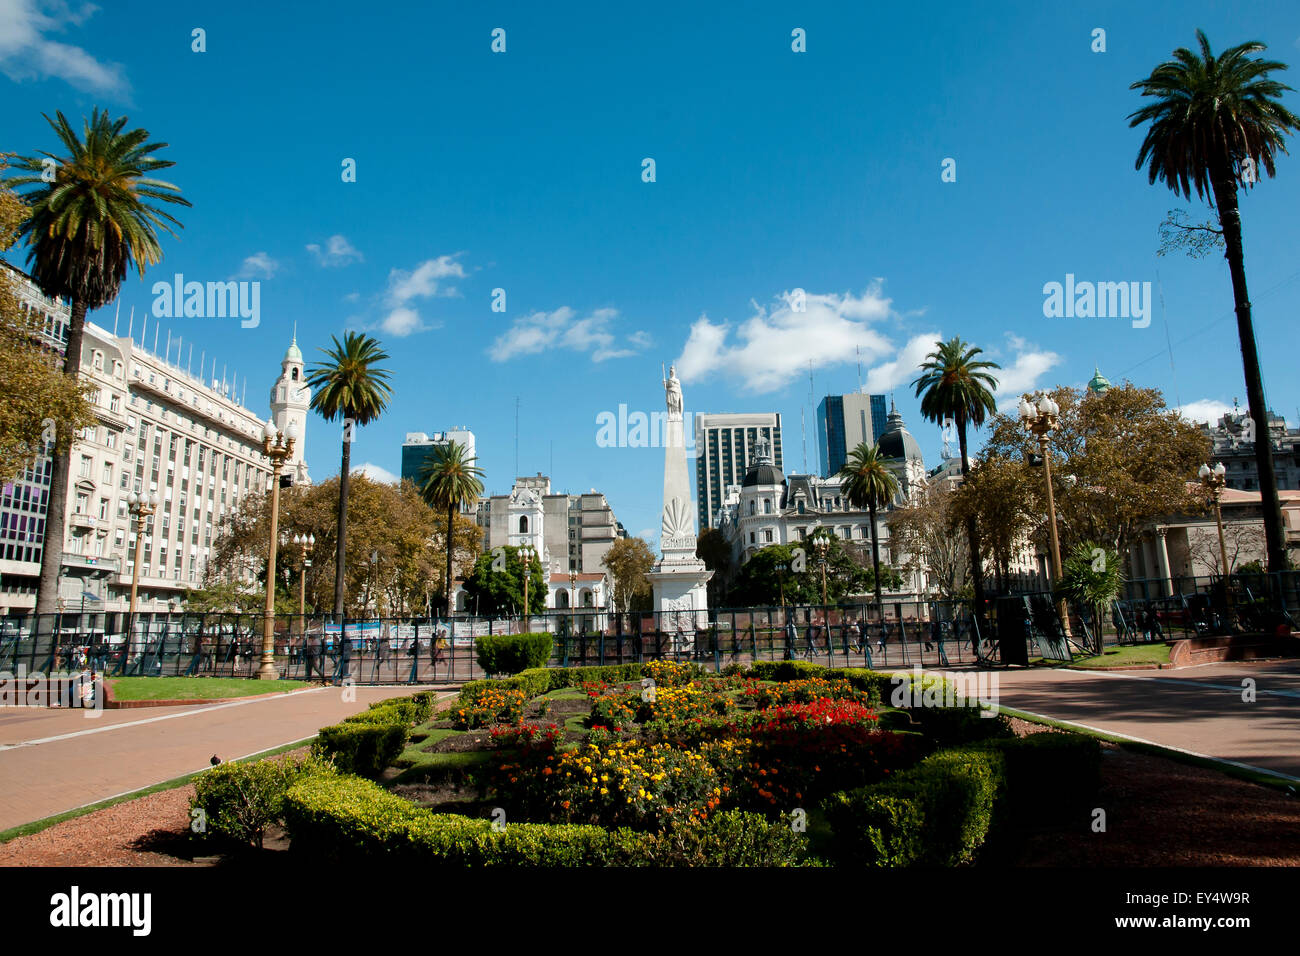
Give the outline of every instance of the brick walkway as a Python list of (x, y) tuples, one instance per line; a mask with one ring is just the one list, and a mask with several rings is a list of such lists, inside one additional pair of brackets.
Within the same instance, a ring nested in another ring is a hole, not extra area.
[(83, 711), (0, 707), (0, 831), (207, 768), (214, 753), (226, 762), (309, 737), (320, 728), (362, 710), (374, 701), (408, 695), (424, 687), (354, 687), (355, 701), (344, 701), (342, 688), (319, 688), (271, 697), (220, 704), (103, 711), (91, 718)]
[[(999, 673), (1000, 705), (1125, 735), (1166, 746), (1300, 778), (1300, 661), (1223, 663), (1153, 671), (1096, 672), (1044, 669)], [(1242, 700), (1243, 680), (1252, 679), (1257, 696), (1253, 703)]]

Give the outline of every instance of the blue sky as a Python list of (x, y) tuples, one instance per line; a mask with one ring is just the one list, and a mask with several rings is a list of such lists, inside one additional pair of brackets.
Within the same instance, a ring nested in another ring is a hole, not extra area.
[[(1182, 201), (1132, 168), (1141, 136), (1125, 119), (1140, 101), (1127, 87), (1203, 27), (1217, 50), (1249, 38), (1268, 42), (1270, 57), (1300, 64), (1300, 8), (1292, 4), (1172, 3), (887, 5), (754, 3), (730, 5), (495, 4), (481, 12), (393, 2), (372, 13), (354, 3), (105, 4), (0, 0), (0, 151), (56, 148), (41, 113), (61, 110), (75, 119), (102, 105), (169, 143), (170, 175), (193, 204), (159, 266), (122, 287), (121, 313), (149, 311), (155, 280), (260, 280), (261, 325), (246, 329), (233, 319), (172, 318), (162, 325), (248, 382), (248, 405), (261, 412), (295, 321), (306, 358), (346, 328), (372, 330), (390, 351), (396, 398), (383, 420), (359, 431), (352, 461), (398, 472), (403, 433), (465, 425), (475, 432), (489, 491), (506, 492), (515, 472), (515, 398), (520, 400), (519, 472), (549, 472), (556, 490), (602, 490), (629, 531), (657, 538), (662, 450), (597, 447), (597, 415), (610, 410), (662, 410), (661, 362), (679, 362), (688, 412), (782, 411), (787, 471), (803, 470), (800, 409), (808, 413), (808, 463), (816, 463), (808, 365), (816, 395), (855, 390), (862, 383), (893, 395), (931, 465), (939, 459), (940, 429), (921, 421), (908, 383), (933, 337), (960, 334), (1005, 366), (1003, 402), (1032, 387), (1085, 383), (1098, 363), (1109, 378), (1162, 387), (1169, 402), (1202, 411), (1245, 400), (1227, 267), (1222, 258), (1157, 257), (1157, 224), (1175, 207), (1205, 219), (1204, 204)], [(1294, 423), (1300, 403), (1292, 328), (1300, 296), (1294, 225), (1300, 202), (1300, 157), (1282, 157), (1278, 175), (1242, 198), (1248, 273), (1269, 404)], [(1121, 318), (1045, 318), (1043, 285), (1070, 274), (1080, 281), (1151, 282), (1157, 298), (1148, 328)], [(306, 456), (316, 480), (338, 472), (340, 428), (312, 419)], [(791, 312), (789, 294), (805, 289), (807, 312)], [(493, 29), (505, 29), (506, 52), (491, 52)], [(793, 29), (806, 31), (806, 53), (791, 51)], [(206, 30), (206, 52), (192, 52), (194, 28)], [(940, 181), (946, 158), (956, 160), (956, 182)], [(654, 159), (656, 182), (642, 182), (643, 159)], [(505, 289), (506, 311), (492, 311), (493, 289)], [(1105, 29), (1106, 52), (1091, 51), (1096, 27)], [(343, 182), (342, 162), (356, 160), (356, 182)]]

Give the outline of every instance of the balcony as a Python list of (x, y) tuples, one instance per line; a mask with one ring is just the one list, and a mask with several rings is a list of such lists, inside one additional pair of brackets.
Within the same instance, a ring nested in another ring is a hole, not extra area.
[(83, 513), (75, 513), (69, 516), (68, 520), (70, 527), (92, 530), (99, 526), (98, 519), (89, 514)]
[(120, 574), (120, 558), (116, 556), (99, 556), (75, 554), (65, 552), (61, 563), (66, 567), (93, 572), (112, 574)]

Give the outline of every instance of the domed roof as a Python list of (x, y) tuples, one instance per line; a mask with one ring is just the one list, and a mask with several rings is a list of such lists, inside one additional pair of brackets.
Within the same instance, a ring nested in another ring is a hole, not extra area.
[(891, 401), (891, 410), (887, 420), (887, 426), (878, 443), (880, 457), (887, 459), (922, 459), (922, 453), (919, 444), (904, 425), (902, 416)]
[(1087, 385), (1088, 391), (1097, 394), (1103, 394), (1111, 388), (1111, 384), (1100, 372), (1098, 366), (1095, 366), (1094, 375)]
[(303, 361), (303, 356), (296, 342), (296, 322), (295, 324), (293, 338), (291, 344), (285, 354), (284, 361), (300, 363)]
[(776, 466), (770, 452), (770, 446), (766, 438), (760, 438), (757, 443), (755, 458), (751, 463), (742, 482), (742, 487), (750, 487), (760, 485), (780, 485), (784, 483), (785, 479), (781, 469)]

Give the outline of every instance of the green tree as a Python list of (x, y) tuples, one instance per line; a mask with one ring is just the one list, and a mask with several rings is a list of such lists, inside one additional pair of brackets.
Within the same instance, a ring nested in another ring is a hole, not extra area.
[(1013, 457), (998, 446), (983, 452), (960, 487), (953, 494), (952, 507), (954, 519), (968, 526), (972, 520), (976, 523), (982, 544), (987, 546), (993, 569), (996, 590), (1002, 591), (1010, 586), (1010, 568), (1018, 549), (1024, 547), (1032, 530), (1041, 523), (1045, 508), (1041, 474), (1020, 457)]
[(841, 489), (852, 507), (859, 510), (866, 508), (869, 513), (872, 542), (872, 570), (874, 581), (874, 592), (877, 605), (881, 603), (881, 577), (879, 555), (879, 545), (876, 521), (877, 509), (888, 504), (899, 492), (899, 482), (880, 456), (878, 446), (862, 442), (850, 452), (838, 475), (841, 480)]
[[(417, 477), (417, 481), (425, 501), (433, 508), (446, 514), (448, 526), (454, 522), (455, 513), (464, 506), (475, 504), (483, 493), (482, 470), (474, 465), (477, 458), (468, 457), (468, 447), (453, 441), (434, 447), (433, 453), (425, 460)], [(449, 539), (446, 553), (445, 600), (446, 613), (449, 618), (454, 615), (453, 564), (453, 551)]]
[[(75, 382), (80, 371), (86, 314), (113, 301), (132, 266), (140, 275), (163, 258), (157, 229), (175, 235), (171, 227), (181, 224), (157, 203), (189, 205), (175, 185), (153, 178), (154, 174), (175, 164), (153, 155), (168, 144), (151, 142), (145, 129), (124, 130), (128, 118), (111, 119), (106, 111), (95, 109), (79, 135), (61, 112), (46, 118), (67, 154), (44, 153), (19, 159), (8, 182), (14, 187), (32, 187), (21, 196), (32, 212), (19, 229), (29, 248), (29, 267), (34, 280), (47, 296), (67, 298), (71, 307), (63, 373)], [(63, 556), (71, 439), (55, 443), (35, 613), (46, 614), (56, 611), (58, 578)]]
[[(983, 350), (969, 345), (956, 336), (947, 341), (940, 343), (921, 366), (922, 375), (913, 381), (916, 395), (922, 398), (921, 409), (923, 417), (937, 424), (952, 421), (957, 430), (963, 477), (970, 475), (967, 426), (981, 427), (987, 416), (997, 411), (993, 395), (998, 381), (990, 372), (1001, 367), (995, 363), (977, 358)], [(967, 528), (976, 613), (982, 617), (984, 609), (983, 565), (981, 559), (979, 529), (973, 517), (967, 521)]]
[(886, 520), (894, 555), (907, 555), (904, 568), (907, 572), (924, 571), (933, 576), (939, 595), (946, 599), (955, 599), (970, 585), (969, 543), (965, 535), (953, 533), (963, 522), (957, 515), (954, 506), (955, 491), (943, 486), (931, 486), (920, 490), (913, 500), (901, 507), (892, 510)]
[(639, 537), (618, 538), (602, 558), (602, 565), (609, 571), (613, 584), (614, 607), (623, 612), (648, 609), (651, 605), (652, 589), (645, 575), (654, 567), (655, 557), (647, 542)]
[(696, 556), (705, 563), (706, 568), (714, 573), (708, 584), (711, 604), (716, 607), (725, 605), (730, 579), (733, 573), (733, 553), (731, 544), (718, 528), (704, 528), (698, 536)]
[(1171, 190), (1189, 199), (1194, 191), (1217, 211), (1229, 266), (1250, 416), (1260, 434), (1254, 444), (1264, 517), (1269, 570), (1283, 570), (1287, 563), (1284, 531), (1271, 443), (1267, 438), (1267, 413), (1244, 266), (1244, 247), (1237, 189), (1253, 186), (1261, 170), (1274, 177), (1276, 153), (1286, 153), (1285, 137), (1300, 127), (1300, 120), (1280, 103), (1281, 95), (1292, 88), (1268, 77), (1270, 73), (1287, 69), (1286, 64), (1250, 56), (1268, 49), (1262, 42), (1246, 42), (1214, 56), (1204, 32), (1198, 30), (1199, 55), (1183, 47), (1173, 51), (1174, 59), (1159, 64), (1149, 76), (1130, 85), (1153, 101), (1129, 115), (1130, 128), (1149, 123), (1134, 166), (1139, 170), (1146, 164), (1150, 183), (1161, 181)]
[(547, 584), (540, 559), (535, 553), (526, 567), (518, 547), (503, 546), (480, 555), (465, 583), (465, 590), (471, 606), (477, 614), (496, 616), (524, 612), (524, 580), (528, 578), (527, 615), (542, 613), (546, 608)]
[(1123, 580), (1120, 561), (1116, 552), (1090, 541), (1078, 543), (1062, 563), (1062, 576), (1057, 589), (1058, 593), (1074, 602), (1091, 608), (1095, 631), (1094, 638), (1097, 654), (1101, 653), (1102, 636), (1101, 624), (1112, 603), (1119, 595)]
[[(0, 407), (5, 411), (0, 417), (0, 481), (11, 481), (45, 453), (46, 420), (54, 421), (56, 437), (67, 445), (78, 430), (97, 423), (89, 400), (90, 382), (63, 375), (63, 362), (57, 351), (42, 344), (30, 315), (22, 310), (7, 269), (0, 268)], [(29, 210), (12, 192), (0, 184), (0, 252), (11, 247)], [(6, 168), (0, 154), (0, 174)]]
[(333, 347), (319, 350), (325, 354), (325, 360), (308, 370), (308, 384), (315, 390), (310, 404), (326, 421), (343, 420), (344, 426), (338, 499), (333, 614), (341, 618), (345, 612), (345, 587), (348, 504), (350, 485), (350, 454), (353, 428), (371, 423), (385, 411), (393, 393), (388, 383), (389, 372), (378, 365), (389, 357), (375, 338), (357, 332), (346, 332), (342, 342), (333, 336)]

